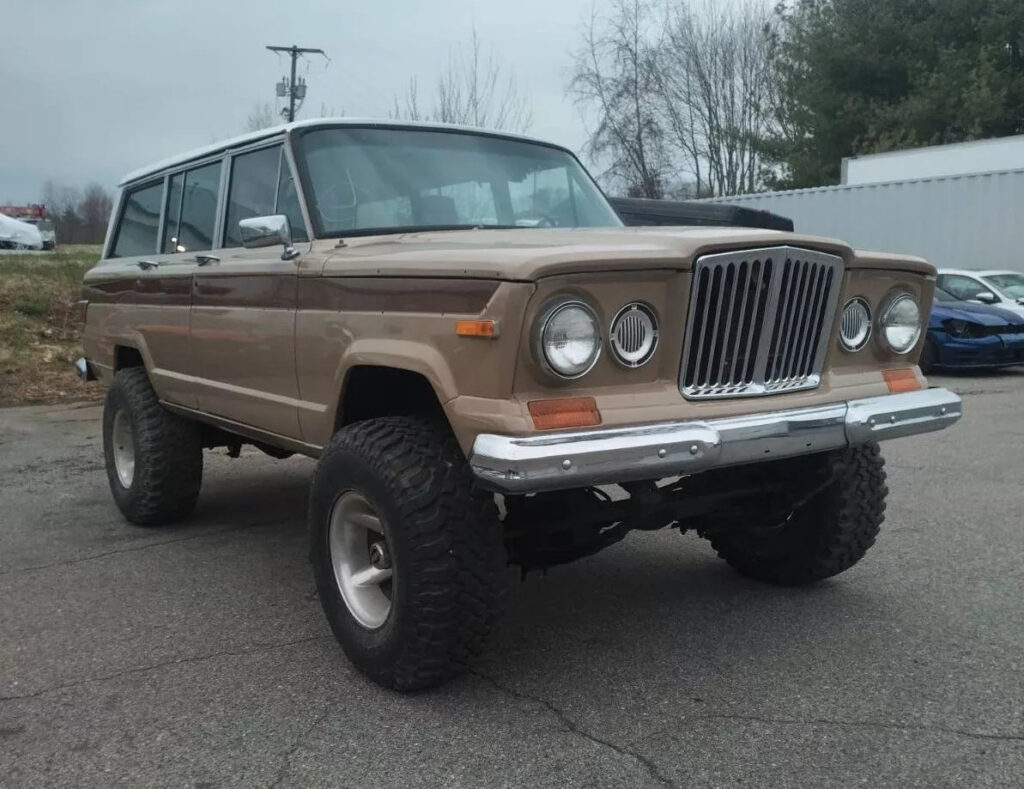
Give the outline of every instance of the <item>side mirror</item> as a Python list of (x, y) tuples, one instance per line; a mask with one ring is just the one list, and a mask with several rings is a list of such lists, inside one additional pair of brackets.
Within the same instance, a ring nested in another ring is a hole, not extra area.
[(985, 292), (981, 292), (975, 295), (974, 300), (978, 301), (984, 304), (993, 304), (997, 303), (1001, 300), (993, 293), (987, 291)]
[(282, 255), (282, 260), (291, 260), (297, 257), (299, 253), (292, 244), (289, 220), (285, 215), (278, 214), (239, 220), (240, 234), (244, 248), (255, 249), (281, 244), (284, 248)]

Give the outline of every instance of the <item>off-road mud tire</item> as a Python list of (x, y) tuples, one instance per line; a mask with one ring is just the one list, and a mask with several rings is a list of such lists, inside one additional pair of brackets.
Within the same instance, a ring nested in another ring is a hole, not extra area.
[[(182, 520), (194, 510), (201, 487), (203, 461), (201, 436), (198, 424), (171, 413), (161, 406), (143, 367), (131, 367), (118, 372), (106, 398), (103, 419), (103, 437), (106, 471), (114, 500), (126, 519), (139, 526), (159, 526)], [(114, 463), (113, 426), (117, 411), (123, 411), (130, 421), (134, 448), (134, 474), (130, 485), (126, 486), (120, 480)]]
[[(434, 686), (465, 670), (482, 650), (500, 612), (506, 564), (501, 529), (493, 496), (479, 489), (465, 459), (447, 424), (420, 417), (388, 417), (353, 423), (337, 433), (321, 457), (312, 483), (309, 520), (312, 564), (320, 600), (334, 634), (353, 665), (380, 685), (405, 692)], [(359, 623), (348, 610), (333, 572), (329, 536), (331, 514), (335, 502), (347, 491), (355, 491), (367, 500), (384, 524), (394, 573), (390, 611), (382, 626), (370, 630)]]
[(861, 559), (874, 542), (884, 519), (885, 501), (888, 492), (883, 460), (878, 444), (873, 442), (821, 455), (823, 464), (827, 464), (833, 481), (794, 513), (788, 521), (780, 525), (751, 523), (749, 528), (726, 530), (709, 535), (717, 554), (740, 573), (751, 578), (776, 585), (795, 586), (816, 582), (847, 570)]

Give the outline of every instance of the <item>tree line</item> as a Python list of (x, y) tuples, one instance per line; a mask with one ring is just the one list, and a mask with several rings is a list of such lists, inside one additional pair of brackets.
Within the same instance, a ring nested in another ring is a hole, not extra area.
[(45, 206), (47, 218), (53, 222), (58, 244), (99, 244), (103, 243), (113, 205), (113, 198), (110, 191), (97, 183), (90, 183), (83, 189), (61, 185), (53, 181), (47, 181), (43, 186), (42, 201)]
[(756, 0), (612, 0), (605, 13), (594, 12), (580, 30), (569, 91), (591, 126), (586, 153), (600, 167), (608, 188), (628, 195), (649, 197), (722, 195), (838, 183), (842, 157), (912, 147), (1024, 133), (1024, 2), (1011, 0), (792, 0), (771, 8)]

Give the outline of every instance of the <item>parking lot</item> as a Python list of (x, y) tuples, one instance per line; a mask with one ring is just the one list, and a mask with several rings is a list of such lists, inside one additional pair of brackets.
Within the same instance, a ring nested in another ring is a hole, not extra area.
[(125, 525), (110, 499), (102, 464), (97, 405), (0, 410), (0, 786), (630, 786), (1019, 785), (1024, 771), (1024, 485), (1024, 370), (982, 377), (935, 378), (965, 396), (965, 419), (951, 430), (886, 445), (891, 496), (882, 536), (864, 561), (848, 573), (810, 589), (774, 589), (737, 577), (697, 537), (670, 532), (636, 534), (600, 555), (512, 585), (506, 618), (475, 673), (435, 691), (402, 697), (373, 686), (346, 663), (321, 614), (305, 554), (305, 504), (311, 461), (273, 461), (252, 450), (236, 461), (209, 454), (197, 518), (178, 528), (146, 531)]

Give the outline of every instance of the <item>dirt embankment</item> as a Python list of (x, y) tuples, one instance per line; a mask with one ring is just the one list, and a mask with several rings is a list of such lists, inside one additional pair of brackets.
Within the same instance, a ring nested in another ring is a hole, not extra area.
[(84, 384), (74, 375), (73, 362), (82, 355), (80, 330), (75, 313), (75, 304), (80, 297), (81, 281), (85, 272), (97, 262), (99, 255), (98, 247), (65, 247), (53, 252), (0, 255), (0, 406), (102, 398), (103, 390), (97, 383)]

